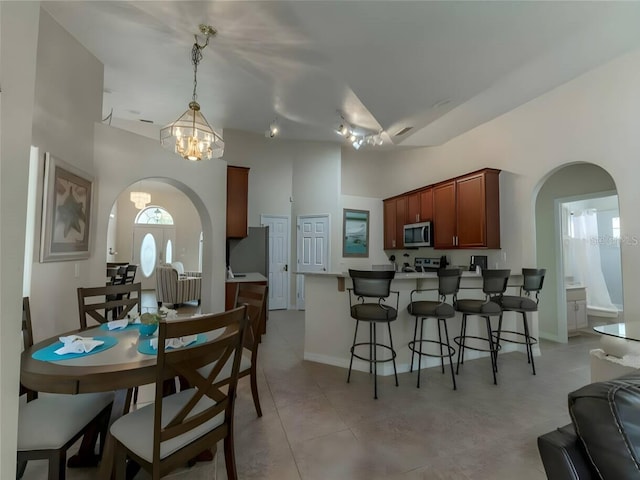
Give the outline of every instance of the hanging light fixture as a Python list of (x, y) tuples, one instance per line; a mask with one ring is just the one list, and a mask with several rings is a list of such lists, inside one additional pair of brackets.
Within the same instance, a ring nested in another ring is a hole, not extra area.
[(140, 210), (144, 208), (151, 201), (151, 197), (149, 193), (140, 191), (131, 191), (130, 194), (130, 199), (134, 204), (136, 208)]
[(215, 158), (221, 158), (224, 152), (224, 142), (222, 136), (214, 131), (200, 111), (200, 106), (197, 100), (197, 71), (198, 65), (202, 59), (202, 51), (208, 45), (210, 37), (216, 36), (217, 32), (213, 27), (200, 24), (199, 29), (205, 40), (203, 44), (199, 44), (198, 35), (194, 35), (195, 42), (192, 48), (192, 61), (194, 68), (194, 76), (192, 100), (187, 111), (180, 116), (177, 120), (161, 129), (160, 134), (162, 146), (174, 148), (175, 152), (190, 161), (200, 161), (204, 157), (208, 159)]

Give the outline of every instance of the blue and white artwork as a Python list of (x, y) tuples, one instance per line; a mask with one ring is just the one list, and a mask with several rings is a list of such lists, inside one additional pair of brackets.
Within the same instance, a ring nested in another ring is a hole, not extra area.
[(359, 210), (351, 210), (345, 209), (343, 227), (344, 234), (343, 245), (343, 256), (362, 257), (368, 257), (368, 249), (369, 211)]

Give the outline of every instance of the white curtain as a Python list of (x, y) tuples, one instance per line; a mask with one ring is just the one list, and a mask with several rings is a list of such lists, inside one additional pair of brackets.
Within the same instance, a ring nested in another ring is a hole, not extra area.
[(600, 241), (598, 233), (596, 210), (583, 210), (578, 212), (574, 211), (569, 221), (570, 229), (565, 252), (567, 256), (565, 264), (566, 270), (564, 275), (573, 276), (575, 282), (581, 283), (586, 287), (587, 305), (596, 308), (617, 311), (616, 307), (612, 302), (605, 281), (601, 266), (600, 251)]

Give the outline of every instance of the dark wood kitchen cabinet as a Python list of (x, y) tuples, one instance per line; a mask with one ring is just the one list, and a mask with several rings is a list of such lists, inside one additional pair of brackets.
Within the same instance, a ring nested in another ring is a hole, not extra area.
[(434, 241), (434, 247), (442, 249), (463, 248), (490, 248), (495, 249), (500, 248), (499, 182), (499, 170), (485, 169), (480, 171), (438, 184), (433, 187)]
[(406, 220), (407, 224), (423, 222), (432, 220), (433, 214), (433, 188), (426, 188), (407, 195), (407, 211)]
[(401, 196), (388, 199), (383, 201), (383, 212), (384, 218), (383, 222), (384, 236), (384, 249), (396, 249), (404, 247), (404, 225), (407, 223), (408, 196)]
[(248, 230), (248, 190), (249, 168), (233, 166), (227, 166), (227, 203), (226, 238), (246, 238)]

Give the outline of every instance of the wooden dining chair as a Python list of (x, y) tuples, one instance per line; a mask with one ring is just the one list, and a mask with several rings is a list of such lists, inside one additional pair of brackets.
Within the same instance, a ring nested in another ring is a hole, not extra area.
[[(113, 400), (113, 392), (106, 392), (74, 395), (54, 394), (39, 394), (20, 385), (20, 393), (26, 395), (26, 402), (20, 402), (18, 423), (17, 478), (22, 478), (29, 460), (46, 459), (49, 463), (48, 480), (64, 480), (66, 471), (66, 452), (77, 440), (92, 428), (99, 428), (101, 437), (100, 446), (102, 450), (106, 436), (108, 421)], [(25, 349), (31, 348), (33, 342), (29, 297), (23, 297), (22, 335)]]
[[(243, 306), (223, 313), (198, 316), (182, 320), (160, 321), (159, 328), (155, 391), (155, 402), (125, 415), (112, 424), (110, 431), (115, 441), (115, 479), (125, 479), (127, 458), (131, 459), (148, 472), (156, 480), (186, 463), (203, 451), (214, 447), (219, 440), (224, 439), (224, 447), (227, 478), (233, 480), (237, 478), (233, 437), (233, 414), (243, 338), (247, 321), (247, 307)], [(212, 332), (214, 338), (202, 343), (175, 349), (165, 349), (165, 340)], [(163, 381), (177, 376), (185, 377), (192, 387), (169, 396), (164, 396)], [(232, 361), (231, 377), (224, 388), (215, 385), (215, 380), (228, 360)], [(208, 374), (202, 375), (200, 368), (213, 362), (217, 364)]]
[[(139, 307), (141, 299), (141, 283), (135, 283), (133, 284), (109, 285), (102, 287), (80, 287), (77, 289), (79, 313), (80, 326), (82, 330), (87, 329), (87, 318), (89, 317), (101, 324), (108, 322), (108, 312), (111, 311), (113, 320), (125, 318), (135, 307)], [(131, 298), (131, 293), (136, 293), (135, 297)]]

